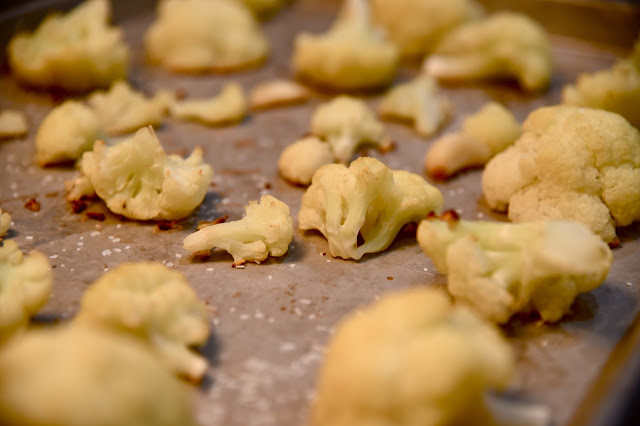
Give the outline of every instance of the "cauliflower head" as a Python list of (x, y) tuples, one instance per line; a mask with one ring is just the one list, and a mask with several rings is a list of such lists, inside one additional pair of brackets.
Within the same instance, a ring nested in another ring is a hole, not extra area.
[[(300, 230), (318, 229), (327, 239), (331, 256), (359, 260), (364, 254), (383, 251), (391, 244), (402, 227), (408, 223), (417, 222), (432, 212), (440, 212), (444, 202), (443, 197), (439, 190), (425, 181), (421, 176), (402, 170), (393, 171), (377, 159), (370, 157), (361, 157), (350, 164), (349, 168), (340, 164), (331, 164), (321, 167), (314, 175), (311, 184), (303, 196), (298, 218)], [(360, 236), (364, 242), (361, 245), (358, 241)]]
[(310, 136), (301, 139), (286, 147), (280, 155), (278, 165), (280, 174), (289, 181), (296, 184), (305, 185), (309, 185), (314, 173), (322, 166), (333, 163), (334, 159), (330, 146), (315, 136)]
[(0, 211), (0, 241), (8, 231), (9, 228), (11, 223), (11, 217), (9, 213), (3, 212), (1, 208)]
[(184, 159), (176, 155), (167, 155), (158, 140), (152, 127), (141, 129), (132, 137), (113, 146), (107, 146), (102, 140), (95, 143), (93, 151), (84, 153), (81, 162), (81, 175), (71, 188), (67, 198), (72, 200), (89, 193), (91, 188), (106, 204), (111, 211), (131, 219), (144, 220), (171, 220), (184, 218), (193, 212), (204, 199), (213, 174), (212, 168), (202, 162), (202, 149), (196, 148), (190, 156)]
[(538, 312), (544, 321), (555, 322), (568, 313), (576, 296), (595, 289), (605, 280), (611, 266), (613, 257), (611, 250), (603, 240), (582, 224), (568, 221), (538, 221), (519, 224), (460, 220), (454, 212), (446, 212), (443, 218), (429, 218), (422, 221), (418, 227), (417, 238), (422, 249), (429, 256), (440, 273), (448, 275), (448, 289), (456, 299), (469, 304), (487, 318), (498, 323), (505, 323), (516, 313)]
[(544, 89), (548, 86), (552, 72), (552, 64), (550, 44), (544, 29), (540, 24), (525, 15), (513, 12), (498, 12), (483, 20), (468, 23), (453, 30), (443, 37), (433, 54), (424, 61), (423, 68), (428, 74), (436, 78), (454, 81), (464, 81), (491, 78), (514, 78), (526, 90), (535, 91)]
[(338, 18), (328, 32), (320, 35), (301, 33), (295, 37), (292, 62), (295, 72), (301, 77), (319, 85), (340, 90), (354, 90), (375, 88), (388, 85), (394, 79), (399, 60), (398, 49), (390, 42), (371, 24), (369, 6), (366, 0), (346, 0)]
[(192, 100), (178, 101), (173, 104), (170, 109), (171, 115), (177, 118), (185, 120), (196, 120), (211, 125), (218, 125), (237, 122), (241, 121), (245, 116), (247, 112), (247, 104), (242, 86), (236, 83), (231, 83), (226, 85), (218, 95), (208, 100)]
[(381, 425), (408, 426), (469, 424), (493, 424), (491, 416), (483, 402), (483, 394), (490, 389), (503, 389), (508, 386), (515, 369), (514, 357), (508, 344), (495, 327), (485, 322), (464, 306), (453, 306), (445, 292), (431, 288), (413, 288), (383, 296), (378, 302), (346, 317), (337, 327), (329, 343), (324, 362), (318, 377), (317, 394), (312, 413), (312, 426), (358, 426)]
[(9, 109), (0, 110), (0, 140), (10, 138), (25, 136), (28, 132), (28, 124), (26, 116), (22, 111)]
[(508, 208), (509, 219), (518, 222), (547, 219), (558, 220), (573, 220), (582, 223), (609, 243), (617, 242), (615, 227), (628, 225), (640, 219), (640, 133), (621, 116), (611, 112), (568, 106), (542, 107), (531, 113), (523, 125), (523, 134), (515, 144), (493, 158), (486, 166), (482, 178), (482, 185), (485, 198), (491, 208), (503, 211)]
[(174, 95), (168, 91), (161, 91), (152, 98), (147, 98), (141, 93), (134, 90), (127, 82), (121, 80), (114, 83), (108, 92), (95, 92), (89, 96), (88, 103), (98, 116), (106, 132), (111, 135), (118, 135), (132, 132), (148, 125), (159, 126), (162, 122), (170, 105), (174, 99)]
[(95, 142), (103, 136), (103, 128), (98, 116), (92, 109), (77, 101), (68, 100), (50, 111), (40, 125), (35, 136), (36, 154), (38, 164), (43, 167), (49, 165), (75, 161), (81, 157), (84, 152), (91, 150)]
[(636, 42), (633, 53), (629, 58), (617, 61), (612, 67), (592, 74), (584, 73), (578, 76), (575, 84), (565, 86), (562, 93), (563, 103), (571, 105), (602, 109), (620, 114), (636, 127), (640, 129), (640, 37)]
[(91, 285), (83, 295), (79, 312), (74, 320), (75, 323), (96, 326), (137, 336), (148, 343), (172, 371), (195, 380), (200, 379), (207, 369), (207, 361), (186, 347), (205, 343), (210, 333), (210, 327), (207, 313), (204, 305), (181, 273), (172, 270), (159, 263), (131, 263), (122, 264), (106, 273)]
[(4, 424), (37, 426), (56, 425), (76, 426), (89, 425), (111, 426), (124, 425), (171, 426), (176, 425), (193, 426), (197, 424), (186, 386), (170, 374), (158, 359), (146, 350), (144, 346), (129, 337), (93, 328), (58, 326), (28, 332), (24, 336), (9, 343), (0, 353), (0, 423)]
[(270, 195), (266, 195), (261, 197), (259, 202), (252, 201), (245, 207), (246, 215), (240, 220), (215, 224), (204, 228), (186, 237), (183, 243), (185, 249), (193, 253), (208, 251), (214, 248), (224, 249), (232, 255), (234, 260), (234, 265), (240, 265), (247, 261), (260, 263), (270, 255), (276, 257), (282, 256), (286, 253), (293, 238), (293, 226), (289, 208), (286, 204)]
[(342, 163), (348, 163), (361, 145), (368, 144), (381, 147), (391, 144), (385, 133), (383, 125), (364, 102), (356, 98), (348, 96), (339, 96), (318, 107), (311, 118), (311, 133), (327, 141), (331, 148), (335, 158)]
[(37, 313), (48, 301), (52, 291), (53, 275), (48, 260), (45, 255), (37, 251), (32, 251), (26, 257), (13, 240), (6, 240), (0, 247), (0, 344), (5, 341), (14, 334), (27, 326), (30, 317)]
[(116, 80), (126, 78), (129, 58), (129, 49), (124, 43), (122, 30), (108, 25), (111, 13), (109, 0), (89, 0), (82, 3), (66, 15), (55, 14), (48, 16), (32, 34), (22, 33), (13, 36), (8, 45), (8, 59), (13, 73), (17, 79), (26, 84), (37, 87), (55, 87), (77, 91), (83, 91), (98, 87), (104, 87)]
[(254, 65), (264, 60), (268, 53), (269, 45), (253, 15), (243, 4), (235, 0), (164, 0), (159, 3), (157, 20), (153, 23), (145, 35), (144, 44), (148, 57), (153, 61), (172, 71), (184, 72), (229, 71)]
[(480, 18), (483, 14), (482, 8), (473, 0), (449, 0), (445, 2), (438, 0), (372, 0), (371, 4), (374, 21), (386, 30), (389, 38), (400, 50), (403, 56), (420, 58), (434, 49), (441, 38), (448, 32), (462, 24)]
[(438, 94), (438, 85), (434, 79), (425, 75), (421, 75), (412, 81), (395, 86), (383, 97), (378, 107), (378, 112), (381, 117), (411, 121), (419, 135), (427, 137), (435, 133), (447, 120), (451, 111), (451, 105), (449, 101)]
[(464, 119), (461, 131), (456, 132), (445, 135), (434, 142), (425, 156), (425, 168), (428, 174), (437, 178), (447, 178), (462, 170), (472, 167), (485, 165), (490, 159), (514, 143), (522, 133), (520, 125), (512, 113), (499, 103), (493, 101), (486, 104), (478, 111)]

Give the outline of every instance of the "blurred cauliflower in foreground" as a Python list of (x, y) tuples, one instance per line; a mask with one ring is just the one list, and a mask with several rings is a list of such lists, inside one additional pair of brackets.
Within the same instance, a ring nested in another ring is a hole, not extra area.
[(157, 263), (132, 263), (121, 265), (103, 275), (84, 292), (79, 311), (73, 323), (102, 327), (114, 331), (121, 331), (140, 338), (147, 343), (174, 372), (194, 380), (200, 380), (207, 368), (207, 360), (189, 350), (188, 346), (201, 345), (208, 339), (210, 331), (208, 316), (204, 306), (182, 274)]
[(22, 111), (11, 109), (2, 109), (0, 112), (0, 140), (10, 138), (25, 136), (28, 132), (28, 124), (26, 116)]
[(195, 415), (189, 399), (188, 391), (181, 382), (168, 373), (162, 364), (140, 344), (131, 338), (93, 328), (58, 326), (26, 333), (23, 337), (13, 340), (0, 351), (0, 424), (40, 426), (60, 425), (71, 426), (98, 425), (104, 426), (137, 425), (155, 426), (196, 425)]
[(402, 170), (392, 171), (381, 162), (371, 157), (362, 157), (352, 162), (349, 168), (340, 164), (331, 164), (323, 166), (314, 174), (311, 185), (304, 194), (298, 218), (300, 230), (317, 229), (328, 239), (330, 255), (343, 258), (359, 260), (364, 254), (383, 251), (391, 244), (402, 227), (408, 223), (417, 222), (431, 212), (440, 212), (443, 205), (443, 197), (439, 190), (426, 182), (421, 176)]
[(228, 83), (221, 91), (218, 95), (210, 99), (204, 100), (191, 100), (177, 101), (171, 106), (170, 111), (172, 116), (184, 120), (193, 120), (202, 122), (211, 125), (219, 125), (238, 122), (243, 119), (247, 112), (247, 104), (242, 86), (236, 83)]
[(128, 66), (129, 51), (123, 40), (122, 29), (107, 26), (111, 12), (109, 0), (87, 0), (65, 15), (53, 14), (43, 20), (39, 27), (32, 34), (20, 33), (12, 37), (7, 48), (9, 64), (16, 78), (26, 84), (37, 87), (56, 87), (65, 89), (82, 91), (107, 86), (113, 81), (126, 78)]
[(7, 233), (11, 223), (11, 217), (8, 213), (4, 212), (0, 208), (0, 240), (3, 240), (2, 239), (6, 233)]
[(538, 312), (543, 320), (549, 322), (559, 321), (570, 309), (577, 295), (594, 289), (604, 282), (611, 266), (613, 257), (611, 251), (605, 242), (586, 227), (576, 222), (554, 221), (529, 222), (518, 224), (458, 220), (456, 212), (446, 212), (442, 218), (431, 218), (423, 220), (418, 227), (417, 238), (422, 249), (429, 256), (440, 273), (448, 275), (448, 291), (458, 300), (469, 304), (485, 317), (498, 323), (506, 323), (513, 314), (520, 313)]
[(436, 289), (416, 288), (386, 295), (373, 305), (349, 315), (338, 325), (329, 343), (324, 362), (318, 377), (317, 396), (312, 411), (312, 426), (365, 426), (376, 425), (411, 426), (467, 424), (494, 424), (483, 400), (485, 392), (491, 389), (505, 389), (508, 385), (514, 373), (514, 359), (510, 347), (495, 328), (483, 321), (466, 308), (452, 305), (446, 293)]
[(293, 237), (293, 226), (288, 206), (281, 201), (269, 195), (261, 196), (260, 202), (251, 201), (245, 208), (246, 216), (240, 220), (215, 224), (204, 228), (186, 237), (183, 244), (185, 249), (193, 253), (208, 251), (214, 248), (224, 249), (232, 255), (234, 260), (234, 265), (241, 265), (247, 261), (260, 263), (270, 255), (276, 257), (284, 255), (287, 251)]
[(95, 142), (93, 151), (84, 153), (80, 164), (81, 175), (73, 181), (67, 183), (67, 199), (71, 201), (95, 194), (103, 200), (111, 211), (131, 219), (144, 220), (170, 220), (184, 218), (193, 212), (204, 199), (213, 174), (211, 167), (202, 162), (202, 151), (197, 147), (190, 156), (184, 159), (176, 155), (167, 155), (158, 140), (152, 127), (141, 129), (132, 137), (113, 146), (108, 146), (102, 141)]
[(515, 78), (523, 88), (530, 91), (543, 90), (548, 86), (552, 72), (551, 47), (544, 28), (538, 23), (525, 15), (513, 12), (498, 12), (485, 19), (463, 25), (446, 34), (441, 40), (433, 54), (426, 58), (423, 68), (427, 74), (440, 79), (454, 81), (463, 81), (493, 78)]
[(540, 108), (531, 113), (523, 125), (523, 134), (515, 144), (496, 156), (486, 165), (482, 179), (482, 185), (485, 198), (491, 208), (501, 211), (508, 210), (509, 220), (520, 222), (549, 219), (554, 220), (572, 220), (582, 223), (609, 243), (615, 244), (617, 240), (615, 228), (628, 225), (640, 219), (640, 133), (621, 116), (614, 113), (570, 106), (554, 106)]
[(268, 53), (269, 47), (268, 41), (262, 33), (259, 25), (246, 6), (235, 0), (162, 0), (158, 6), (158, 17), (145, 34), (144, 43), (147, 54), (151, 61), (155, 62), (172, 71), (185, 72), (229, 71), (254, 65), (264, 60)]

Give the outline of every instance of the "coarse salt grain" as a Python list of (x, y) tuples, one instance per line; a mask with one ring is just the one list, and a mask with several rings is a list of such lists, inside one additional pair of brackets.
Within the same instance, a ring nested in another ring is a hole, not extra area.
[(294, 343), (284, 343), (280, 345), (280, 351), (283, 352), (287, 352), (295, 350), (296, 346)]
[(116, 243), (120, 242), (120, 238), (115, 238), (111, 241), (114, 243)]
[(424, 273), (425, 272), (428, 272), (429, 271), (428, 268), (424, 267), (426, 268), (423, 268)]
[(627, 286), (631, 286), (632, 284), (632, 282), (627, 282), (626, 284)]
[(214, 270), (215, 269), (210, 267), (205, 270), (208, 272), (213, 272)]
[(128, 250), (131, 248), (128, 244), (126, 247), (125, 245), (125, 249)]
[(172, 267), (174, 266), (173, 262), (167, 262), (166, 265), (168, 267)]
[(268, 275), (267, 278), (268, 280), (272, 280), (273, 276), (272, 275)]
[(254, 316), (256, 319), (260, 319), (264, 318), (264, 314), (262, 312), (258, 311), (256, 311), (254, 315)]
[(101, 232), (97, 231), (92, 231), (90, 234), (91, 237), (94, 237), (101, 234)]
[(291, 268), (295, 268), (296, 266), (296, 264), (290, 264), (289, 267)]
[(107, 249), (102, 251), (102, 256), (110, 256), (112, 254), (111, 250)]
[(66, 248), (64, 248), (60, 251), (65, 252), (66, 252)]
[(177, 258), (182, 258), (182, 254), (176, 253), (175, 256)]
[(30, 236), (26, 236), (25, 239), (28, 240), (33, 240), (34, 237), (29, 235)]
[(60, 267), (63, 268), (65, 267), (65, 264), (61, 264)]
[(331, 259), (327, 259), (326, 262), (326, 263), (330, 263), (331, 261)]
[(482, 212), (478, 212), (480, 213), (477, 213), (477, 218), (484, 218), (484, 214)]
[(109, 241), (110, 240), (112, 240), (116, 237), (112, 236), (108, 236)]
[(316, 317), (316, 315), (314, 314), (310, 314), (308, 317), (309, 320), (314, 320)]
[(81, 251), (81, 249), (82, 248), (78, 247), (75, 249), (77, 252)]
[(297, 306), (294, 310), (295, 314), (299, 316), (302, 316), (302, 312)]
[(242, 320), (247, 320), (249, 319), (249, 315), (247, 314), (242, 314), (238, 317)]
[(50, 259), (54, 259), (58, 258), (58, 255), (53, 255), (49, 256)]
[(82, 246), (85, 244), (82, 242), (77, 242), (77, 246)]
[(123, 252), (122, 251), (122, 250), (118, 248), (114, 248), (114, 249), (113, 251), (117, 253)]
[(312, 303), (311, 300), (307, 299), (301, 299), (300, 302), (302, 304), (308, 305)]
[(121, 224), (117, 224), (116, 227), (116, 229), (119, 229), (123, 226)]

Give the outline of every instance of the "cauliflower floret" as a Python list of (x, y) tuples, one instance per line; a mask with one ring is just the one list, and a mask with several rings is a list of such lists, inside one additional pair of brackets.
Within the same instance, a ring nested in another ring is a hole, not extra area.
[(113, 135), (129, 133), (147, 125), (157, 126), (161, 124), (174, 98), (173, 94), (167, 91), (161, 91), (152, 98), (146, 98), (143, 94), (132, 89), (126, 81), (118, 81), (113, 84), (108, 92), (94, 92), (88, 99), (88, 103), (98, 116), (106, 132)]
[(428, 174), (440, 179), (447, 178), (464, 169), (477, 166), (483, 166), (493, 157), (514, 143), (522, 133), (520, 125), (512, 113), (500, 104), (495, 102), (489, 102), (478, 111), (463, 120), (462, 131), (447, 134), (435, 141), (428, 151), (425, 157), (425, 167)]
[(329, 343), (324, 362), (318, 377), (317, 397), (313, 407), (312, 426), (361, 426), (380, 425), (411, 426), (469, 424), (494, 424), (483, 400), (485, 391), (492, 389), (503, 389), (508, 386), (515, 370), (514, 357), (508, 344), (495, 327), (486, 323), (465, 307), (452, 305), (445, 292), (431, 288), (414, 288), (387, 295), (371, 306), (351, 314), (339, 324)]
[(27, 119), (24, 113), (18, 110), (3, 109), (5, 110), (0, 110), (0, 139), (19, 137), (24, 136), (28, 133), (28, 126)]
[(378, 113), (384, 118), (392, 118), (410, 121), (420, 135), (427, 137), (432, 135), (442, 126), (449, 116), (451, 111), (451, 105), (449, 101), (438, 94), (438, 85), (434, 79), (426, 75), (422, 75), (409, 82), (395, 86), (383, 97), (378, 107)]
[(243, 3), (258, 17), (262, 18), (271, 16), (286, 5), (290, 0), (235, 0)]
[(286, 147), (280, 155), (278, 165), (280, 173), (284, 178), (293, 183), (304, 185), (309, 185), (313, 175), (319, 168), (327, 164), (333, 163), (334, 159), (330, 146), (316, 137), (310, 136), (299, 140)]
[(0, 351), (0, 424), (40, 426), (59, 425), (73, 426), (88, 425), (116, 426), (123, 425), (171, 426), (177, 425), (196, 426), (196, 421), (187, 390), (182, 383), (167, 372), (163, 365), (139, 343), (129, 337), (90, 328), (59, 326), (30, 332), (20, 339), (16, 339)]
[(122, 331), (141, 338), (149, 344), (173, 372), (195, 380), (201, 379), (207, 368), (207, 360), (187, 349), (188, 346), (201, 345), (208, 339), (210, 327), (205, 307), (181, 273), (156, 263), (132, 263), (121, 265), (103, 275), (86, 290), (82, 298), (80, 309), (74, 321), (76, 323), (102, 327), (116, 331)]
[(288, 247), (293, 238), (293, 227), (289, 209), (285, 203), (269, 195), (261, 196), (260, 202), (251, 201), (245, 208), (246, 214), (242, 220), (220, 223), (208, 226), (186, 237), (183, 243), (185, 249), (193, 253), (210, 250), (214, 248), (221, 248), (232, 254), (234, 261), (234, 265), (242, 265), (245, 261), (262, 262), (270, 255), (276, 257), (282, 256), (288, 251)]
[(252, 89), (249, 96), (250, 100), (251, 109), (264, 109), (300, 103), (307, 101), (310, 97), (310, 92), (303, 86), (295, 82), (287, 80), (276, 79), (260, 83)]
[(102, 140), (95, 143), (93, 151), (84, 153), (80, 164), (81, 175), (69, 188), (68, 200), (78, 199), (78, 195), (88, 195), (91, 187), (111, 211), (131, 219), (144, 220), (167, 220), (180, 219), (189, 215), (203, 201), (213, 174), (212, 168), (202, 162), (202, 149), (196, 148), (188, 158), (184, 159), (176, 155), (167, 155), (160, 144), (152, 128), (148, 127), (141, 129), (132, 137), (114, 146), (107, 146)]
[(473, 0), (448, 0), (444, 2), (440, 0), (371, 0), (374, 21), (380, 25), (387, 31), (389, 38), (401, 51), (404, 56), (420, 58), (434, 49), (442, 36), (456, 27), (466, 22), (480, 18), (483, 14), (482, 8)]
[(596, 289), (605, 279), (611, 266), (613, 255), (606, 243), (582, 224), (565, 221), (541, 221), (518, 224), (459, 220), (456, 212), (450, 211), (441, 219), (429, 218), (422, 221), (418, 228), (417, 237), (421, 248), (429, 256), (440, 273), (448, 275), (448, 289), (456, 299), (469, 304), (487, 318), (498, 323), (505, 323), (516, 313), (538, 311), (543, 321), (554, 322), (560, 320), (570, 309), (576, 295)]
[(545, 89), (549, 83), (552, 72), (552, 63), (550, 45), (545, 31), (540, 24), (525, 15), (512, 12), (499, 12), (483, 20), (462, 25), (444, 36), (433, 54), (425, 60), (423, 68), (428, 74), (441, 79), (464, 81), (500, 77), (507, 77), (516, 79), (524, 89), (532, 91)]
[(368, 89), (388, 85), (394, 78), (398, 64), (399, 57), (397, 48), (390, 42), (386, 40), (380, 31), (373, 27), (370, 18), (369, 4), (365, 0), (346, 0), (337, 20), (329, 31), (321, 35), (302, 33), (296, 36), (292, 60), (295, 72), (302, 77), (320, 85), (342, 90)]
[(349, 96), (339, 96), (317, 108), (311, 119), (311, 133), (327, 141), (332, 149), (335, 158), (342, 163), (348, 163), (360, 145), (369, 144), (384, 148), (391, 143), (387, 138), (382, 124), (363, 101)]
[[(431, 212), (439, 212), (443, 205), (443, 197), (439, 190), (429, 184), (421, 176), (402, 170), (392, 171), (381, 162), (371, 157), (361, 157), (350, 164), (349, 168), (340, 164), (331, 164), (321, 167), (313, 176), (312, 183), (303, 196), (298, 218), (300, 230), (317, 229), (328, 239), (330, 255), (338, 257), (357, 260), (367, 253), (373, 253), (385, 250), (393, 241), (400, 230), (405, 224), (419, 221)], [(358, 243), (359, 236), (363, 241), (362, 245)]]
[(95, 142), (103, 136), (103, 129), (99, 119), (94, 111), (80, 102), (69, 100), (51, 110), (41, 123), (35, 136), (36, 154), (38, 164), (43, 167), (49, 165), (75, 161), (81, 157), (84, 152), (91, 150)]
[(485, 198), (490, 207), (497, 210), (504, 210), (508, 207), (509, 220), (517, 222), (547, 219), (564, 220), (573, 220), (583, 223), (609, 243), (617, 243), (615, 227), (628, 225), (640, 219), (640, 133), (622, 117), (614, 113), (570, 106), (554, 106), (541, 108), (531, 113), (523, 125), (523, 134), (515, 144), (493, 158), (486, 166), (482, 179), (482, 185)]
[(7, 233), (11, 223), (11, 217), (8, 213), (4, 212), (0, 208), (0, 240), (3, 240), (2, 239), (6, 233)]
[(629, 58), (617, 61), (612, 68), (604, 70), (591, 74), (584, 73), (578, 76), (575, 85), (569, 85), (565, 86), (562, 93), (563, 103), (571, 105), (602, 109), (614, 112), (624, 116), (635, 128), (640, 128), (640, 37), (635, 45), (634, 52)]
[(157, 19), (145, 34), (145, 49), (150, 59), (175, 72), (229, 71), (259, 63), (267, 56), (269, 48), (268, 41), (262, 33), (259, 25), (246, 6), (235, 0), (164, 0), (159, 3)]
[(0, 247), (0, 308), (0, 344), (27, 325), (30, 317), (46, 304), (52, 292), (53, 277), (48, 260), (45, 255), (37, 251), (32, 251), (25, 257), (17, 245), (13, 240), (6, 240)]
[(236, 83), (231, 83), (226, 85), (218, 95), (208, 100), (188, 100), (175, 102), (170, 109), (171, 115), (179, 119), (194, 120), (202, 122), (211, 125), (217, 125), (242, 121), (247, 112), (247, 105), (242, 87)]
[(123, 40), (122, 29), (107, 26), (111, 12), (109, 0), (88, 0), (65, 15), (55, 14), (46, 18), (33, 34), (22, 33), (14, 36), (10, 41), (8, 47), (8, 60), (13, 72), (17, 79), (29, 85), (40, 87), (58, 87), (63, 89), (84, 91), (97, 87), (104, 87), (116, 80), (126, 78), (128, 65), (129, 51)]

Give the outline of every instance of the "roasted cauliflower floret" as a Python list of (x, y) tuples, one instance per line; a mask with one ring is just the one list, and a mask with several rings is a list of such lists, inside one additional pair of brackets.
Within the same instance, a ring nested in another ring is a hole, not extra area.
[(412, 81), (393, 87), (382, 99), (378, 107), (378, 113), (384, 118), (389, 118), (410, 121), (420, 135), (427, 137), (435, 133), (449, 117), (451, 110), (451, 105), (449, 101), (438, 94), (438, 86), (435, 80), (428, 76), (422, 75)]
[(158, 7), (158, 17), (146, 33), (144, 41), (147, 54), (151, 60), (172, 71), (185, 72), (227, 71), (245, 67), (259, 63), (267, 56), (269, 48), (268, 42), (250, 11), (241, 3), (235, 0), (162, 0)]
[(617, 61), (611, 68), (591, 74), (585, 73), (579, 75), (574, 85), (565, 86), (562, 93), (563, 103), (571, 105), (602, 109), (614, 112), (624, 116), (635, 128), (640, 128), (640, 39), (639, 37), (632, 54), (629, 58)]
[(329, 31), (320, 35), (304, 33), (298, 34), (294, 42), (293, 67), (298, 75), (319, 85), (341, 90), (369, 89), (388, 85), (394, 78), (398, 64), (398, 50), (393, 44), (385, 39), (381, 32), (372, 26), (368, 3), (364, 0), (346, 0), (338, 18)]
[(55, 14), (48, 16), (32, 34), (22, 33), (13, 36), (8, 45), (8, 59), (13, 73), (19, 81), (35, 87), (57, 87), (65, 89), (82, 91), (107, 86), (113, 81), (126, 78), (127, 74), (129, 54), (128, 47), (124, 44), (122, 30), (116, 27), (109, 27), (108, 23), (111, 13), (109, 0), (88, 0), (81, 4), (66, 15)]
[(75, 161), (81, 157), (84, 152), (91, 150), (95, 142), (103, 136), (103, 128), (98, 117), (94, 111), (80, 102), (69, 100), (51, 110), (40, 124), (35, 137), (36, 153), (38, 164), (43, 166)]
[(244, 91), (240, 85), (235, 83), (231, 83), (226, 85), (218, 95), (208, 100), (188, 100), (175, 102), (171, 107), (170, 111), (172, 116), (180, 119), (195, 120), (211, 125), (218, 125), (237, 122), (242, 120), (247, 112), (247, 103), (245, 99)]
[(514, 372), (514, 357), (508, 344), (491, 324), (485, 322), (464, 307), (452, 305), (444, 291), (426, 288), (414, 288), (383, 296), (381, 300), (363, 310), (351, 314), (339, 324), (329, 343), (324, 362), (318, 377), (317, 394), (312, 413), (312, 426), (362, 426), (379, 425), (412, 426), (465, 424), (494, 424), (483, 400), (484, 393), (491, 389), (503, 389), (508, 386)]
[(0, 240), (3, 240), (2, 239), (6, 233), (7, 233), (11, 223), (11, 217), (8, 213), (4, 212), (0, 208)]
[[(348, 167), (338, 164), (331, 164), (323, 166), (314, 174), (311, 185), (304, 194), (298, 218), (300, 230), (317, 229), (328, 239), (330, 255), (343, 258), (359, 260), (364, 254), (383, 251), (391, 244), (402, 227), (408, 223), (417, 222), (431, 212), (439, 212), (443, 205), (443, 197), (439, 190), (429, 184), (421, 176), (402, 170), (392, 171), (379, 161), (370, 157), (360, 157)], [(359, 237), (364, 241), (359, 245)]]
[(53, 275), (47, 258), (41, 252), (33, 251), (25, 256), (13, 240), (5, 240), (0, 247), (0, 307), (0, 345), (15, 333), (26, 327), (30, 318), (47, 303), (52, 292)]
[(285, 203), (269, 195), (261, 196), (260, 202), (251, 201), (245, 208), (246, 216), (240, 220), (215, 224), (204, 228), (186, 237), (183, 244), (185, 249), (193, 253), (208, 251), (214, 248), (224, 249), (232, 255), (234, 260), (234, 265), (240, 265), (247, 261), (260, 263), (270, 255), (276, 257), (284, 255), (287, 251), (293, 237), (293, 227), (289, 209)]
[(335, 158), (342, 163), (348, 163), (361, 145), (368, 144), (384, 148), (391, 143), (386, 136), (382, 123), (377, 119), (375, 115), (363, 101), (349, 96), (339, 96), (317, 108), (311, 119), (311, 133), (327, 141), (331, 148)]
[(144, 220), (168, 220), (184, 218), (193, 212), (200, 204), (206, 194), (213, 172), (210, 166), (202, 162), (202, 151), (197, 147), (188, 158), (184, 159), (176, 155), (167, 155), (158, 140), (152, 127), (141, 129), (132, 137), (114, 146), (107, 146), (102, 140), (95, 143), (93, 151), (84, 154), (80, 163), (81, 175), (70, 187), (67, 197), (70, 201), (89, 194), (91, 188), (106, 204), (111, 211), (131, 219)]
[(310, 92), (303, 86), (293, 81), (278, 79), (261, 82), (252, 89), (249, 96), (249, 102), (252, 109), (264, 109), (290, 105), (305, 102), (310, 98)]
[(482, 185), (485, 198), (491, 208), (502, 211), (508, 209), (509, 220), (517, 222), (547, 219), (560, 220), (573, 220), (583, 223), (607, 242), (614, 244), (617, 240), (615, 227), (628, 225), (640, 219), (640, 133), (622, 117), (614, 113), (569, 106), (555, 106), (541, 108), (531, 113), (523, 125), (523, 135), (510, 147), (489, 161), (482, 176)]
[(423, 67), (428, 74), (436, 78), (454, 81), (462, 81), (506, 77), (516, 79), (524, 89), (532, 91), (545, 89), (548, 85), (552, 74), (552, 65), (550, 44), (545, 31), (538, 23), (525, 15), (512, 12), (499, 12), (483, 20), (468, 23), (453, 30), (442, 38), (434, 53), (425, 60)]
[(28, 132), (28, 124), (27, 119), (24, 113), (18, 110), (4, 109), (0, 111), (0, 140), (10, 138), (25, 136)]
[(326, 143), (314, 136), (310, 136), (301, 139), (286, 147), (280, 155), (278, 165), (280, 174), (289, 181), (296, 184), (305, 185), (309, 185), (313, 175), (319, 168), (327, 164), (333, 163), (334, 159), (330, 146)]
[(464, 119), (461, 131), (448, 134), (436, 140), (427, 152), (425, 159), (425, 167), (428, 174), (437, 178), (447, 178), (464, 169), (484, 165), (493, 157), (514, 143), (522, 133), (520, 125), (512, 113), (499, 103), (489, 102), (478, 111)]
[(121, 265), (103, 275), (86, 290), (82, 298), (80, 309), (74, 321), (76, 323), (102, 327), (115, 331), (122, 331), (138, 337), (148, 343), (173, 372), (195, 380), (201, 379), (207, 368), (207, 361), (187, 348), (190, 346), (201, 345), (209, 338), (210, 326), (205, 306), (199, 299), (182, 274), (157, 263), (132, 263)]
[(30, 332), (11, 342), (0, 352), (0, 424), (41, 426), (58, 425), (76, 426), (87, 425), (117, 426), (124, 425), (171, 426), (177, 425), (196, 426), (195, 417), (185, 385), (172, 376), (161, 363), (138, 342), (131, 338), (93, 328), (59, 326)]
[(290, 0), (235, 0), (245, 4), (257, 17), (262, 18), (269, 17), (271, 16), (285, 6)]
[(444, 2), (440, 0), (372, 0), (372, 13), (375, 21), (386, 30), (389, 38), (398, 47), (404, 56), (420, 58), (434, 49), (443, 35), (460, 25), (466, 22), (480, 18), (483, 14), (482, 8), (473, 0), (448, 0)]
[(538, 312), (544, 321), (555, 322), (568, 313), (576, 296), (597, 288), (606, 278), (612, 263), (612, 253), (607, 244), (585, 226), (576, 222), (560, 221), (542, 221), (517, 224), (460, 220), (454, 212), (446, 212), (443, 218), (429, 218), (422, 221), (418, 227), (417, 238), (422, 249), (429, 256), (440, 273), (448, 275), (448, 289), (455, 298), (469, 304), (487, 318), (498, 323), (505, 323), (516, 313)]

